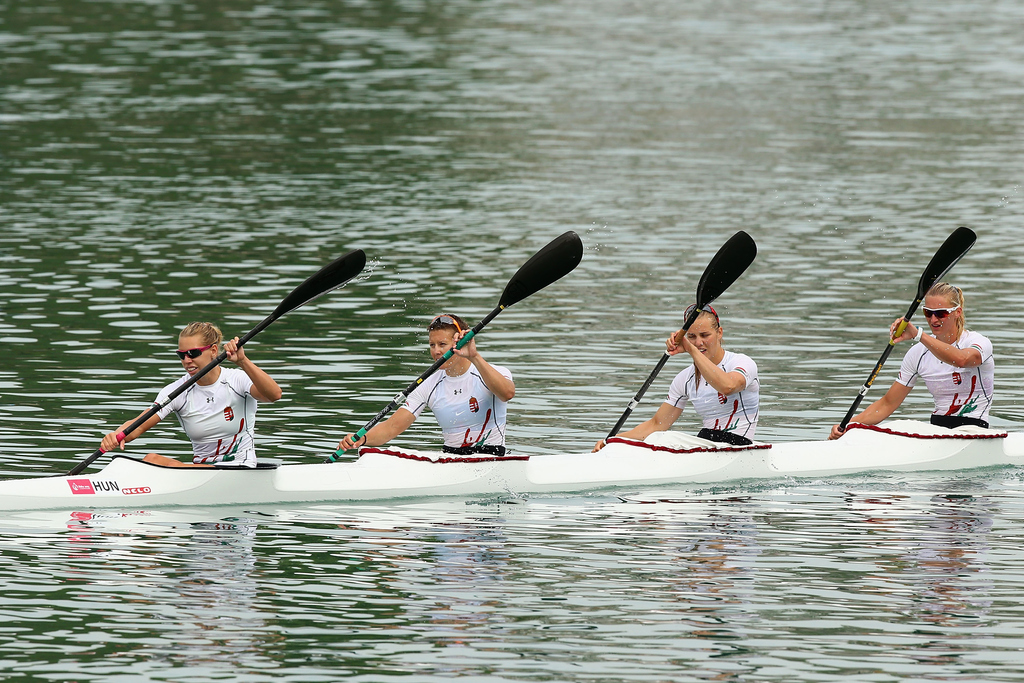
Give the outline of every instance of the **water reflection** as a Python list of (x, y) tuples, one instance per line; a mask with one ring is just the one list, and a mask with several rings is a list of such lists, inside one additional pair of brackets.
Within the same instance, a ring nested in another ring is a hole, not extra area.
[[(969, 627), (985, 616), (990, 601), (977, 598), (992, 585), (987, 577), (989, 545), (987, 539), (993, 528), (993, 502), (985, 497), (951, 493), (932, 497), (927, 508), (914, 514), (920, 519), (906, 520), (897, 516), (881, 515), (870, 519), (871, 523), (883, 526), (890, 537), (904, 536), (905, 554), (886, 563), (884, 574), (897, 570), (914, 574), (918, 588), (906, 611), (907, 617), (940, 627)], [(863, 498), (861, 502), (874, 506), (895, 505), (902, 510), (911, 502), (907, 496)], [(858, 500), (851, 498), (850, 503), (856, 505)]]
[[(140, 511), (130, 513), (72, 512), (67, 522), (72, 562), (100, 558), (104, 564), (128, 558), (128, 567), (121, 567), (116, 580), (104, 579), (93, 570), (74, 572), (73, 579), (88, 591), (104, 593), (114, 600), (119, 586), (134, 595), (131, 609), (122, 615), (108, 615), (90, 625), (90, 630), (127, 661), (153, 659), (229, 670), (238, 663), (261, 659), (267, 622), (259, 607), (255, 547), (257, 525), (254, 521), (229, 518), (219, 521), (168, 524), (160, 520), (166, 516)], [(154, 619), (163, 622), (166, 628), (158, 640), (140, 637), (147, 621)]]

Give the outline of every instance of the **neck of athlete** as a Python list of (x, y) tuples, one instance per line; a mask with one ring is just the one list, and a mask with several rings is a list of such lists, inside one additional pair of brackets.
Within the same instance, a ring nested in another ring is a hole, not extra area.
[(466, 373), (470, 368), (472, 364), (468, 359), (457, 356), (454, 356), (445, 367), (446, 374), (450, 377), (457, 377)]
[(956, 343), (959, 339), (960, 335), (957, 330), (955, 322), (951, 320), (947, 320), (943, 326), (935, 336), (938, 340), (951, 345)]
[(724, 359), (725, 351), (723, 347), (719, 346), (717, 349), (709, 350), (709, 352), (706, 356), (713, 364), (717, 365), (721, 363)]
[(221, 368), (219, 365), (213, 369), (195, 382), (200, 386), (208, 386), (214, 384), (219, 378), (221, 372)]

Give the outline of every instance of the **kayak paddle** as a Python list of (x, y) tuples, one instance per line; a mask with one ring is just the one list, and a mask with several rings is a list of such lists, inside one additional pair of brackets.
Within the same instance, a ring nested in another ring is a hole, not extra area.
[(870, 387), (873, 383), (894, 347), (895, 341), (904, 331), (910, 319), (933, 285), (941, 279), (972, 247), (976, 240), (976, 235), (970, 228), (958, 227), (945, 241), (932, 258), (921, 277), (918, 286), (917, 295), (889, 341), (886, 347), (867, 380), (860, 390), (851, 407), (839, 426), (839, 431), (844, 432)]
[[(568, 231), (552, 241), (535, 254), (521, 267), (507, 284), (497, 306), (459, 340), (453, 349), (449, 349), (404, 390), (395, 396), (391, 402), (355, 433), (355, 441), (365, 436), (367, 432), (393, 410), (406, 400), (409, 394), (452, 357), (455, 349), (460, 349), (472, 339), (495, 317), (503, 310), (541, 290), (571, 272), (582, 261), (583, 243), (574, 231)], [(335, 462), (342, 457), (345, 451), (340, 448), (324, 462)]]
[[(283, 315), (323, 295), (344, 284), (360, 273), (365, 266), (366, 258), (362, 250), (356, 249), (335, 260), (310, 277), (293, 290), (270, 315), (239, 340), (238, 347), (242, 346)], [(194, 384), (226, 359), (228, 354), (222, 350), (218, 356), (170, 394), (164, 402), (153, 406), (117, 435), (119, 442), (171, 402), (175, 398)], [(68, 472), (68, 476), (77, 475), (106, 451), (100, 448)]]
[[(741, 230), (731, 237), (719, 250), (709, 263), (699, 280), (696, 291), (696, 305), (685, 320), (681, 331), (684, 335), (705, 307), (715, 300), (739, 278), (756, 257), (757, 249), (753, 239), (745, 232)], [(666, 351), (608, 435), (606, 439), (616, 435), (671, 356)]]

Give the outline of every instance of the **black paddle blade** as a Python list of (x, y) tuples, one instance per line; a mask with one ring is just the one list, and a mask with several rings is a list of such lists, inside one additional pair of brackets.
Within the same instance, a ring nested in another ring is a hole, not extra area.
[(499, 302), (499, 308), (506, 308), (526, 298), (563, 277), (577, 267), (582, 260), (583, 244), (578, 235), (572, 231), (567, 231), (544, 247), (526, 262), (516, 273), (506, 286)]
[(974, 231), (966, 227), (958, 227), (946, 240), (935, 254), (922, 275), (919, 283), (917, 299), (922, 301), (930, 288), (948, 273), (951, 268), (972, 248), (976, 241), (976, 235)]
[(696, 298), (697, 308), (702, 309), (721, 295), (743, 274), (756, 257), (757, 249), (753, 239), (745, 232), (741, 230), (731, 237), (719, 250), (709, 263), (701, 277), (697, 287)]
[(342, 285), (360, 273), (365, 266), (366, 260), (365, 253), (360, 249), (356, 249), (335, 260), (307, 279), (292, 291), (275, 310), (270, 318), (275, 319)]

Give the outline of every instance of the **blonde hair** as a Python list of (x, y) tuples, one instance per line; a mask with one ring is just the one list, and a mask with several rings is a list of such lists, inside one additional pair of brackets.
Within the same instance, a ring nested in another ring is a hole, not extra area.
[(960, 315), (955, 318), (956, 330), (958, 339), (963, 333), (966, 327), (965, 311), (964, 307), (965, 299), (962, 289), (945, 282), (934, 284), (927, 292), (927, 296), (939, 296), (945, 298), (951, 306), (960, 306)]
[(191, 322), (184, 327), (179, 335), (179, 339), (184, 337), (199, 336), (206, 345), (216, 345), (219, 351), (219, 346), (223, 339), (223, 335), (220, 329), (211, 323), (205, 322)]

